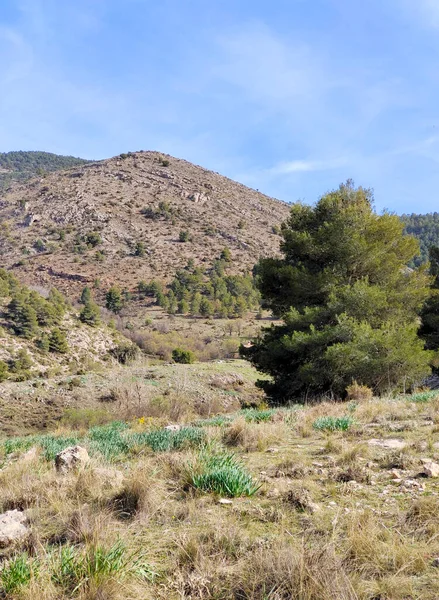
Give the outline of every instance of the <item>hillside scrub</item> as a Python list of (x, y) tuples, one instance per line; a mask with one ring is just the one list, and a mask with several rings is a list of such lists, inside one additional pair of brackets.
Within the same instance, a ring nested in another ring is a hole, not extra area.
[(263, 305), (283, 320), (283, 324), (264, 329), (250, 348), (242, 348), (242, 352), (259, 370), (272, 376), (272, 381), (260, 381), (260, 385), (275, 401), (286, 402), (293, 399), (325, 395), (341, 398), (353, 380), (379, 394), (397, 389), (404, 391), (430, 373), (431, 352), (425, 351), (423, 342), (418, 336), (420, 310), (430, 294), (430, 280), (425, 265), (413, 270), (405, 267), (419, 251), (419, 245), (413, 237), (404, 235), (402, 222), (395, 216), (385, 213), (379, 216), (374, 212), (372, 192), (347, 182), (336, 190), (322, 197), (314, 207), (298, 204), (292, 207), (289, 219), (282, 227), (281, 258), (263, 258), (256, 267), (257, 283), (263, 299)]

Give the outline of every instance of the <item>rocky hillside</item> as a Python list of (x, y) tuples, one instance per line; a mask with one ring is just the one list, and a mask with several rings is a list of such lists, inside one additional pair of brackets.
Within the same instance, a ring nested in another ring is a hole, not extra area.
[(158, 278), (168, 280), (192, 258), (195, 265), (210, 265), (225, 247), (230, 248), (234, 272), (242, 272), (251, 268), (260, 256), (276, 254), (280, 245), (276, 227), (288, 216), (288, 205), (203, 168), (182, 160), (154, 152), (137, 152), (43, 176), (21, 184), (15, 184), (0, 197), (0, 250), (5, 268), (12, 268), (22, 281), (47, 288), (54, 286), (73, 297), (86, 285), (94, 284), (104, 289), (115, 283), (128, 289), (134, 288), (139, 280)]
[(11, 151), (13, 152), (0, 153), (0, 189), (5, 189), (14, 181), (24, 181), (48, 172), (52, 172), (77, 166), (89, 163), (89, 161), (71, 156), (64, 156), (46, 152), (34, 151)]

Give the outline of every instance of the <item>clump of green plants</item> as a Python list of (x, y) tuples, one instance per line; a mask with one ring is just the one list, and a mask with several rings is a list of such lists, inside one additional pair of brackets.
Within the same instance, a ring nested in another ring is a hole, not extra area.
[(186, 427), (176, 431), (172, 431), (164, 429), (130, 435), (130, 446), (138, 445), (150, 447), (154, 452), (162, 452), (180, 449), (190, 447), (197, 447), (204, 443), (206, 438), (205, 433), (198, 428), (190, 427)]
[(271, 421), (276, 411), (275, 409), (262, 409), (262, 410), (254, 408), (250, 408), (248, 409), (243, 409), (241, 412), (247, 422), (259, 423)]
[(353, 420), (350, 416), (336, 417), (328, 416), (326, 417), (321, 417), (314, 421), (313, 428), (319, 431), (328, 431), (332, 432), (337, 431), (348, 431), (353, 424)]
[(196, 464), (189, 465), (189, 480), (191, 485), (196, 489), (201, 491), (229, 497), (252, 496), (260, 489), (260, 485), (251, 475), (246, 469), (242, 462), (237, 458), (235, 454), (222, 451), (216, 452), (206, 448), (201, 453)]
[(426, 403), (434, 399), (435, 398), (439, 397), (439, 391), (437, 390), (434, 390), (430, 391), (425, 391), (412, 394), (406, 397), (409, 402), (418, 403)]
[(229, 415), (217, 415), (207, 419), (197, 420), (193, 425), (196, 427), (221, 427), (229, 424), (233, 421), (233, 417)]
[(18, 592), (23, 588), (29, 585), (33, 576), (36, 576), (38, 572), (38, 565), (37, 561), (31, 560), (27, 553), (22, 553), (13, 557), (4, 564), (0, 572), (0, 591), (7, 597)]

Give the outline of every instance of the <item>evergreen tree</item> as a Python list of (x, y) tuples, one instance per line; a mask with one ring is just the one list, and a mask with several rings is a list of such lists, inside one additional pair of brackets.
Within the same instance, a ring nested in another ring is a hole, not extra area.
[(422, 310), (421, 315), (422, 324), (419, 331), (420, 336), (424, 339), (425, 343), (427, 349), (436, 351), (436, 355), (433, 362), (435, 372), (437, 372), (439, 367), (439, 356), (437, 352), (439, 349), (439, 247), (433, 246), (429, 249), (430, 269), (430, 273), (433, 278), (431, 289), (431, 296), (427, 300)]
[(349, 181), (337, 190), (326, 195), (313, 207), (299, 204), (293, 206), (288, 221), (282, 228), (281, 258), (262, 259), (256, 269), (258, 285), (265, 306), (283, 320), (283, 325), (267, 327), (250, 348), (242, 348), (241, 352), (261, 371), (270, 374), (273, 380), (259, 383), (271, 396), (281, 401), (328, 393), (340, 397), (353, 379), (379, 393), (396, 388), (402, 389), (422, 379), (429, 371), (428, 364), (431, 356), (417, 336), (419, 312), (429, 293), (429, 278), (424, 267), (412, 270), (405, 267), (419, 251), (417, 240), (403, 234), (403, 226), (398, 217), (386, 213), (379, 216), (374, 212), (371, 192), (361, 188), (355, 189)]
[(68, 346), (66, 336), (64, 332), (57, 328), (56, 328), (51, 331), (49, 338), (49, 352), (64, 354), (68, 352)]
[(101, 321), (100, 314), (100, 310), (97, 304), (90, 300), (86, 302), (79, 315), (80, 321), (93, 327), (97, 327)]
[(16, 295), (11, 301), (8, 306), (8, 312), (9, 316), (13, 322), (14, 330), (17, 335), (26, 339), (30, 339), (37, 333), (38, 329), (37, 314), (35, 310), (28, 302), (28, 298), (24, 295)]
[(120, 312), (123, 306), (123, 302), (121, 292), (119, 288), (112, 286), (108, 291), (106, 295), (106, 308), (116, 314)]
[(198, 316), (200, 313), (200, 308), (201, 300), (202, 298), (200, 293), (196, 292), (192, 297), (190, 305), (190, 314), (193, 316)]
[(205, 297), (202, 297), (200, 304), (199, 311), (200, 315), (204, 317), (209, 317), (213, 315), (213, 306), (211, 302)]
[(81, 304), (85, 305), (92, 300), (91, 291), (89, 287), (87, 286), (85, 287), (84, 287), (81, 293), (80, 302)]

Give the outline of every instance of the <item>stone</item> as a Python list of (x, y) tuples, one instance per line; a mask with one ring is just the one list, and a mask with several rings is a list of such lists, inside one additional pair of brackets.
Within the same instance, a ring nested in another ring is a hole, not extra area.
[(124, 483), (124, 474), (120, 471), (116, 469), (108, 468), (94, 468), (93, 472), (100, 480), (103, 487), (107, 489), (113, 489), (122, 487)]
[(274, 447), (269, 447), (271, 448), (267, 448), (266, 452), (269, 453), (278, 453), (279, 451), (279, 449)]
[(407, 444), (402, 440), (394, 438), (389, 438), (387, 439), (371, 439), (368, 441), (369, 445), (376, 446), (388, 449), (396, 449), (396, 450), (404, 448)]
[(431, 461), (427, 462), (425, 462), (423, 466), (423, 473), (428, 477), (435, 478), (439, 477), (439, 464), (435, 462)]
[(29, 533), (29, 529), (27, 525), (28, 521), (27, 517), (23, 511), (17, 510), (11, 510), (0, 515), (0, 547), (3, 548), (9, 546), (15, 542), (26, 538)]
[(69, 447), (58, 453), (55, 459), (55, 467), (58, 472), (64, 474), (85, 466), (90, 460), (87, 450), (78, 445)]
[(218, 501), (219, 504), (224, 505), (229, 505), (233, 504), (232, 500), (225, 498), (220, 498)]
[(435, 557), (432, 562), (432, 566), (438, 568), (439, 568), (439, 557)]
[(171, 424), (164, 427), (164, 429), (168, 431), (175, 432), (180, 431), (181, 427), (180, 425), (175, 424)]

